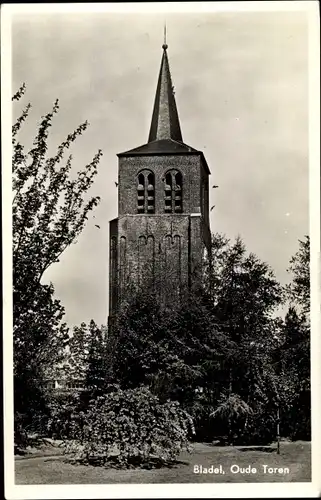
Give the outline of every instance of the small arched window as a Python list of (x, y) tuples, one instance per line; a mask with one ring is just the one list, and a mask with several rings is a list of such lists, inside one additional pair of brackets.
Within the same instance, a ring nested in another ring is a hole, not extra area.
[(148, 170), (144, 170), (138, 174), (137, 179), (137, 213), (155, 213), (155, 178), (153, 173)]
[(166, 173), (164, 181), (165, 182), (164, 191), (165, 209), (165, 213), (181, 213), (183, 209), (183, 203), (182, 205), (183, 197), (183, 182), (182, 175), (179, 171), (175, 170), (171, 170)]

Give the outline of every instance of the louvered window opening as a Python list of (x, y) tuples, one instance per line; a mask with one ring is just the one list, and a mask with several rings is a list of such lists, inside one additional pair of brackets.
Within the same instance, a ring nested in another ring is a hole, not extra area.
[(165, 179), (165, 213), (180, 213), (183, 211), (182, 198), (182, 175), (179, 171), (173, 170), (166, 173)]
[(137, 180), (137, 213), (147, 213), (151, 214), (155, 213), (155, 182), (154, 173), (147, 171), (139, 173)]

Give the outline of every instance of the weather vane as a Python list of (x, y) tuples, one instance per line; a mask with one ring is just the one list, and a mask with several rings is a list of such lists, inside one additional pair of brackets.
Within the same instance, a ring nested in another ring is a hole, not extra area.
[(164, 42), (162, 46), (162, 47), (165, 51), (168, 47), (168, 46), (166, 42), (166, 23), (165, 21), (164, 28)]

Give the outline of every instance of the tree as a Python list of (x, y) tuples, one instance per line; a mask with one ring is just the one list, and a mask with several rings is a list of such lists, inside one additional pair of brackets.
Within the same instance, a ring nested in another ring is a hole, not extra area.
[(239, 428), (240, 420), (233, 421), (235, 412), (231, 412), (226, 422), (226, 432), (231, 442), (233, 436), (254, 439), (263, 439), (264, 427), (271, 431), (272, 425), (266, 419), (275, 415), (280, 392), (278, 381), (272, 366), (271, 354), (276, 342), (277, 323), (273, 317), (274, 310), (282, 301), (282, 289), (269, 266), (252, 253), (247, 253), (246, 248), (240, 236), (232, 243), (222, 235), (214, 234), (212, 238), (212, 245), (205, 271), (205, 286), (212, 300), (214, 317), (215, 315), (219, 328), (231, 342), (229, 356), (225, 358), (216, 374), (221, 382), (220, 394), (215, 396), (217, 407), (213, 416), (221, 415), (219, 408), (229, 408), (234, 411), (235, 401), (241, 401), (243, 406), (236, 406), (251, 409), (243, 420), (243, 426)]
[[(67, 387), (74, 388), (80, 387), (87, 390), (100, 386), (105, 378), (106, 340), (106, 327), (96, 325), (95, 321), (91, 320), (88, 325), (83, 322), (79, 326), (75, 326), (66, 343), (64, 353), (61, 361), (54, 366), (54, 371), (55, 377), (63, 382)], [(50, 369), (53, 369), (52, 364)]]
[(106, 341), (104, 329), (97, 326), (93, 320), (90, 323), (89, 328), (92, 334), (89, 347), (88, 360), (88, 367), (86, 377), (85, 386), (92, 394), (96, 394), (104, 390), (106, 379)]
[(89, 324), (82, 323), (79, 327), (75, 327), (73, 331), (73, 335), (69, 343), (69, 352), (66, 358), (66, 365), (69, 372), (67, 377), (71, 380), (80, 380), (86, 390), (90, 392), (91, 396), (97, 391), (104, 387), (106, 376), (105, 372), (106, 352), (106, 331), (102, 324), (101, 328), (97, 326), (94, 320), (91, 320)]
[(282, 434), (293, 439), (310, 439), (311, 426), (310, 413), (311, 406), (310, 383), (310, 331), (304, 314), (298, 314), (294, 307), (290, 307), (284, 319), (281, 331), (280, 341), (274, 352), (274, 357), (277, 376), (279, 381), (282, 381), (282, 398), (280, 398), (280, 409)]
[(16, 298), (19, 292), (14, 288), (14, 308), (13, 312), (14, 328), (14, 399), (15, 415), (20, 415), (19, 420), (20, 424), (26, 428), (31, 425), (34, 429), (41, 430), (44, 413), (46, 413), (46, 400), (45, 393), (48, 370), (52, 374), (52, 361), (62, 355), (62, 348), (68, 337), (68, 329), (62, 321), (64, 310), (59, 301), (53, 298), (53, 285), (49, 285), (39, 285), (33, 295), (33, 301), (29, 305), (20, 298), (24, 292), (20, 291), (19, 300)]
[[(31, 400), (39, 402), (39, 393), (43, 380), (43, 373), (46, 363), (52, 363), (58, 360), (68, 339), (67, 328), (63, 321), (64, 309), (60, 302), (54, 298), (54, 288), (52, 284), (44, 285), (42, 279), (45, 272), (53, 263), (59, 262), (59, 258), (68, 246), (75, 242), (84, 227), (90, 212), (98, 205), (99, 197), (85, 197), (94, 180), (102, 153), (98, 151), (89, 164), (72, 177), (72, 155), (65, 159), (66, 152), (79, 136), (86, 130), (88, 123), (83, 123), (58, 146), (56, 154), (50, 158), (48, 154), (48, 138), (53, 119), (60, 109), (57, 100), (51, 111), (41, 118), (32, 148), (26, 152), (23, 146), (18, 140), (19, 131), (28, 117), (31, 106), (29, 102), (12, 127), (13, 159), (12, 157), (13, 191), (12, 213), (13, 219), (13, 302), (15, 380), (15, 402), (16, 408), (32, 417), (34, 406), (29, 404)], [(25, 93), (24, 84), (13, 97), (12, 101), (19, 101)], [(34, 386), (39, 389), (34, 398)]]
[(204, 385), (204, 374), (214, 362), (214, 358), (220, 355), (219, 348), (227, 350), (225, 339), (221, 337), (210, 309), (210, 304), (206, 302), (206, 297), (182, 293), (180, 300), (172, 303), (161, 304), (157, 292), (146, 289), (132, 296), (132, 300), (120, 311), (113, 333), (109, 338), (109, 350), (113, 351), (112, 360), (114, 381), (118, 381), (123, 388), (136, 387), (142, 384), (148, 385), (155, 394), (164, 399), (169, 398), (180, 401), (184, 405), (191, 405), (195, 400), (197, 388)]
[(282, 289), (269, 266), (252, 253), (247, 254), (243, 241), (238, 237), (233, 244), (222, 235), (214, 234), (212, 238), (212, 244), (210, 256), (210, 264), (207, 269), (207, 286), (212, 297), (216, 315), (220, 321), (235, 339), (244, 339), (253, 340), (259, 336), (262, 342), (262, 333), (268, 333), (268, 329), (262, 328), (269, 324), (274, 310), (282, 302)]
[(91, 400), (95, 399), (100, 395), (105, 392), (106, 386), (106, 328), (102, 326), (100, 329), (92, 319), (89, 324), (81, 323), (81, 326), (73, 328), (73, 333), (66, 348), (64, 357), (62, 361), (54, 367), (54, 372), (62, 387), (62, 390), (55, 389), (50, 391), (48, 395), (48, 405), (50, 415), (47, 424), (47, 431), (50, 436), (60, 439), (69, 439), (71, 436), (74, 416), (85, 410), (88, 406)]
[(74, 327), (68, 343), (67, 350), (62, 366), (64, 369), (66, 379), (71, 382), (77, 380), (85, 381), (88, 368), (88, 360), (90, 347), (91, 333), (86, 323), (82, 322), (79, 326)]
[(273, 353), (280, 342), (282, 326), (279, 319), (274, 317), (276, 308), (283, 300), (282, 289), (269, 266), (252, 253), (248, 253), (240, 237), (233, 244), (222, 235), (213, 235), (212, 246), (208, 262), (204, 270), (204, 283), (187, 290), (180, 290), (175, 300), (162, 301), (162, 295), (145, 284), (136, 291), (131, 290), (127, 301), (120, 310), (113, 333), (109, 338), (109, 343), (113, 369), (113, 382), (119, 382), (123, 388), (134, 388), (144, 383), (160, 398), (176, 400), (193, 416), (198, 438), (207, 439), (225, 435), (230, 442), (255, 440), (259, 443), (267, 442), (274, 438), (277, 410), (282, 399), (282, 387), (283, 379), (278, 377), (274, 365)]
[(304, 240), (299, 240), (299, 250), (292, 256), (288, 270), (293, 276), (293, 280), (287, 288), (288, 296), (290, 301), (302, 308), (302, 312), (305, 314), (309, 314), (310, 310), (310, 238), (306, 235)]
[(310, 380), (310, 322), (309, 318), (310, 308), (310, 239), (308, 235), (303, 240), (299, 240), (299, 249), (291, 258), (288, 270), (293, 276), (292, 282), (286, 287), (287, 296), (290, 301), (290, 306), (284, 321), (283, 332), (283, 341), (279, 353), (279, 366), (283, 373), (286, 374), (288, 387), (291, 387), (290, 397), (283, 416), (285, 429), (292, 438), (301, 439), (310, 439), (311, 433), (311, 403)]
[(305, 316), (299, 314), (294, 307), (290, 307), (285, 317), (283, 330), (284, 340), (280, 350), (281, 356), (281, 363), (285, 369), (291, 371), (291, 376), (296, 378), (301, 387), (309, 390), (310, 386), (310, 330), (305, 320)]

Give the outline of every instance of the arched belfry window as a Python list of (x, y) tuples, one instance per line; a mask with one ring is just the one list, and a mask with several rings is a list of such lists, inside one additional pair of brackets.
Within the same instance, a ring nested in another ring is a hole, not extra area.
[(137, 179), (137, 213), (147, 213), (151, 214), (155, 213), (155, 180), (154, 173), (148, 170), (144, 170), (138, 174)]
[(166, 173), (164, 181), (165, 183), (164, 191), (165, 207), (165, 213), (181, 213), (183, 209), (183, 204), (182, 206), (183, 198), (183, 182), (182, 175), (179, 171), (175, 170), (171, 170)]

